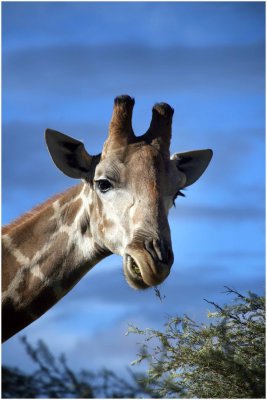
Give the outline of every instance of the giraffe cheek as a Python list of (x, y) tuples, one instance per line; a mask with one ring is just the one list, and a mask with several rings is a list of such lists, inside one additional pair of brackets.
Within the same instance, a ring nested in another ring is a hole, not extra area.
[(122, 238), (123, 240), (123, 232), (117, 229), (118, 228), (114, 225), (113, 229), (111, 229), (107, 230), (105, 238), (105, 246), (114, 254), (115, 254), (119, 255), (123, 257), (124, 255), (124, 251), (125, 247)]

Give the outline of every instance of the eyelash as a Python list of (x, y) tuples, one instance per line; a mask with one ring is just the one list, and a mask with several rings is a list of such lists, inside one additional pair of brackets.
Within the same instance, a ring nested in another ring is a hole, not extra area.
[(175, 207), (176, 206), (175, 201), (178, 196), (185, 197), (185, 194), (180, 190), (178, 190), (173, 199), (173, 206)]
[(113, 186), (112, 185), (110, 181), (106, 179), (101, 179), (97, 181), (95, 181), (97, 187), (101, 193), (105, 193), (111, 189), (112, 189)]

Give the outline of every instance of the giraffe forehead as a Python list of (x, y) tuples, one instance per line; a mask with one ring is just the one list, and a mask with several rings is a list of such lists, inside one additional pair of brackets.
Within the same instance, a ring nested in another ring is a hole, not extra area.
[(148, 190), (155, 195), (160, 191), (163, 195), (164, 192), (169, 190), (170, 183), (172, 179), (171, 175), (169, 174), (170, 170), (170, 161), (168, 160), (156, 149), (152, 146), (149, 145), (141, 147), (138, 151), (132, 153), (128, 163), (127, 176), (128, 180), (137, 188), (137, 190), (142, 192)]
[(150, 145), (141, 143), (128, 145), (127, 148), (110, 155), (100, 162), (96, 170), (95, 179), (105, 176), (109, 179), (109, 177), (116, 181), (121, 181), (125, 179), (128, 181), (137, 180), (136, 175), (138, 175), (138, 180), (143, 179), (154, 178), (160, 174), (167, 175), (169, 168), (169, 160), (165, 159), (159, 151), (159, 150)]
[(148, 145), (136, 149), (135, 151), (134, 147), (131, 152), (130, 150), (126, 161), (129, 165), (134, 166), (134, 165), (138, 168), (148, 170), (152, 169), (158, 171), (166, 169), (167, 164), (160, 152), (152, 146)]
[(117, 155), (113, 155), (107, 158), (106, 158), (97, 165), (95, 173), (95, 177), (96, 181), (97, 179), (105, 177), (115, 181), (119, 181), (124, 171), (125, 167), (122, 159), (121, 158), (116, 156)]

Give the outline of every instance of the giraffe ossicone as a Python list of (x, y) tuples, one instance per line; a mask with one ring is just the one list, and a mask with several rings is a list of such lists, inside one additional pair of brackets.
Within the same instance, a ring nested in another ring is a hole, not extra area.
[(6, 340), (38, 318), (59, 300), (99, 261), (113, 253), (122, 256), (125, 277), (130, 286), (136, 289), (145, 289), (162, 283), (169, 274), (173, 263), (173, 255), (170, 230), (168, 222), (168, 212), (177, 196), (181, 194), (180, 190), (194, 183), (206, 169), (212, 157), (212, 151), (208, 149), (170, 155), (171, 127), (174, 110), (167, 103), (158, 103), (153, 107), (151, 123), (146, 133), (140, 136), (135, 136), (132, 126), (132, 113), (134, 105), (134, 99), (127, 95), (116, 97), (107, 139), (101, 154), (93, 156), (86, 151), (83, 143), (66, 135), (50, 129), (46, 130), (45, 137), (49, 152), (55, 164), (63, 173), (72, 178), (82, 180), (79, 184), (49, 200), (3, 228), (2, 237), (3, 282), (2, 307), (2, 339)]

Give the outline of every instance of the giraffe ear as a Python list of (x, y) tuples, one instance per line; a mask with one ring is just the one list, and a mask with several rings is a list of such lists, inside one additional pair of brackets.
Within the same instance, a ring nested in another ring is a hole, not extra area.
[(209, 148), (205, 150), (200, 150), (192, 151), (181, 153), (176, 153), (171, 156), (171, 159), (175, 161), (178, 169), (179, 170), (184, 173), (186, 177), (186, 181), (183, 187), (186, 187), (192, 184), (199, 179), (204, 172), (208, 166), (212, 157), (213, 153)]
[(54, 162), (59, 169), (66, 175), (72, 178), (80, 179), (83, 178), (88, 180), (93, 176), (95, 168), (100, 159), (100, 155), (96, 156), (90, 156), (85, 149), (84, 144), (81, 142), (57, 131), (49, 129), (46, 129), (45, 133), (45, 137), (49, 152)]

